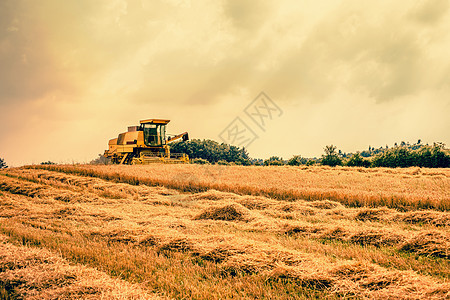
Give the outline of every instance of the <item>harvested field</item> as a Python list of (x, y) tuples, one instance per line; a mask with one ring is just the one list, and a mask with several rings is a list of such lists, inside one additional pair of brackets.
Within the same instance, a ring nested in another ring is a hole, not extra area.
[(44, 249), (13, 245), (7, 242), (7, 236), (0, 235), (0, 297), (15, 299), (98, 299), (165, 299), (146, 292), (138, 285), (117, 279), (113, 279), (104, 273), (89, 267), (70, 265), (68, 261)]
[(132, 184), (144, 184), (158, 186), (163, 186), (189, 192), (200, 192), (212, 189), (240, 194), (259, 195), (282, 200), (294, 200), (298, 199), (313, 200), (329, 200), (336, 201), (348, 206), (359, 207), (367, 206), (372, 207), (384, 206), (401, 210), (432, 209), (444, 211), (450, 210), (450, 170), (443, 169), (408, 168), (402, 169), (339, 167), (314, 166), (292, 167), (225, 166), (211, 165), (165, 165), (161, 167), (157, 165), (137, 166), (106, 166), (67, 165), (63, 166), (36, 166), (45, 169), (99, 178)]
[[(231, 298), (254, 299), (369, 298), (414, 299), (445, 299), (450, 297), (450, 249), (449, 174), (446, 170), (410, 169), (401, 170), (328, 168), (252, 168), (220, 166), (165, 165), (151, 166), (57, 166), (8, 169), (0, 172), (0, 295), (30, 299), (80, 298), (85, 299), (141, 299), (164, 297), (179, 299), (227, 299)], [(329, 191), (313, 193), (322, 189)]]

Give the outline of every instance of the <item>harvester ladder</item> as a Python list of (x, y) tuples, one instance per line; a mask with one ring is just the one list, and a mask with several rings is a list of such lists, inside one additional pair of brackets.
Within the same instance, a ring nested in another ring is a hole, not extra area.
[(123, 164), (128, 156), (129, 154), (130, 153), (126, 153), (122, 159), (120, 163), (121, 164)]

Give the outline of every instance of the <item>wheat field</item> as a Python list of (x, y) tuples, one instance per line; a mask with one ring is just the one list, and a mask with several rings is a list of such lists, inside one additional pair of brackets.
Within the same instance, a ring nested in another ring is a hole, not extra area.
[(46, 166), (46, 169), (85, 176), (90, 176), (132, 184), (160, 185), (188, 192), (198, 192), (212, 189), (228, 192), (268, 197), (283, 200), (294, 200), (298, 199), (313, 200), (329, 200), (336, 201), (348, 206), (357, 207), (368, 206), (375, 207), (384, 206), (401, 210), (420, 209), (435, 209), (445, 211), (450, 210), (450, 169), (405, 168), (403, 169), (377, 168), (336, 167), (318, 166), (289, 167), (235, 166), (205, 165), (161, 165), (156, 164), (143, 166), (125, 166), (121, 165), (107, 166), (72, 165), (60, 166)]
[(309, 167), (257, 167), (178, 165), (110, 166), (71, 165), (67, 166), (33, 166), (0, 171), (0, 297), (34, 299), (301, 299), (450, 299), (450, 212), (450, 171), (443, 169), (376, 169)]

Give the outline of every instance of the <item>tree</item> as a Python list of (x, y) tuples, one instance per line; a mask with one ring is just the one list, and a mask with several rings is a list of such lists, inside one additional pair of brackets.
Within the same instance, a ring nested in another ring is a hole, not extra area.
[(373, 158), (372, 162), (372, 166), (377, 167), (409, 167), (413, 166), (433, 168), (443, 168), (450, 167), (450, 156), (443, 143), (435, 143), (434, 146), (422, 145), (415, 147), (398, 147), (389, 149), (382, 153), (380, 153)]
[(246, 149), (223, 143), (219, 144), (218, 142), (212, 140), (208, 140), (192, 139), (194, 140), (180, 142), (172, 144), (170, 149), (172, 153), (184, 153), (188, 155), (190, 159), (202, 158), (206, 160), (211, 163), (216, 163), (219, 161), (234, 162), (232, 163), (243, 165), (247, 165), (251, 164), (250, 158)]
[(336, 151), (337, 147), (333, 145), (329, 145), (324, 148), (325, 155), (322, 155), (322, 165), (326, 165), (333, 166), (342, 165), (342, 161), (340, 157), (338, 155)]
[(4, 159), (0, 158), (0, 169), (3, 169), (8, 167), (5, 162)]

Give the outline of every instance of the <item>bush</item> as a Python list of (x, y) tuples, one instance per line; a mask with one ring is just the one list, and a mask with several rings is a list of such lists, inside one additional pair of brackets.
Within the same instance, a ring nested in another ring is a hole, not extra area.
[(282, 158), (275, 156), (273, 156), (268, 159), (264, 161), (264, 165), (267, 166), (281, 166), (285, 164)]
[(351, 158), (347, 161), (346, 165), (348, 166), (355, 167), (370, 167), (371, 163), (370, 161), (363, 158), (361, 156), (359, 153), (355, 153), (357, 154), (353, 154)]
[(203, 164), (201, 165), (208, 164), (209, 164), (209, 161), (205, 159), (199, 158), (194, 158), (196, 159), (191, 159), (191, 163), (198, 164)]
[(95, 159), (90, 162), (89, 164), (94, 165), (107, 165), (111, 163), (111, 159), (107, 158), (103, 155), (102, 154), (98, 154), (98, 158)]
[(249, 161), (251, 165), (259, 166), (263, 166), (264, 164), (264, 160), (262, 159), (256, 159), (254, 158)]
[(45, 162), (42, 162), (39, 164), (44, 165), (55, 165), (56, 163), (49, 161)]
[(316, 164), (316, 161), (312, 159), (311, 159), (306, 162), (306, 166), (311, 166)]
[(224, 160), (220, 160), (216, 163), (219, 165), (230, 165), (230, 163)]
[(4, 160), (5, 159), (0, 158), (0, 169), (3, 169), (8, 167)]
[(293, 166), (297, 166), (306, 164), (308, 160), (307, 159), (302, 157), (299, 155), (294, 155), (287, 163), (287, 164)]

